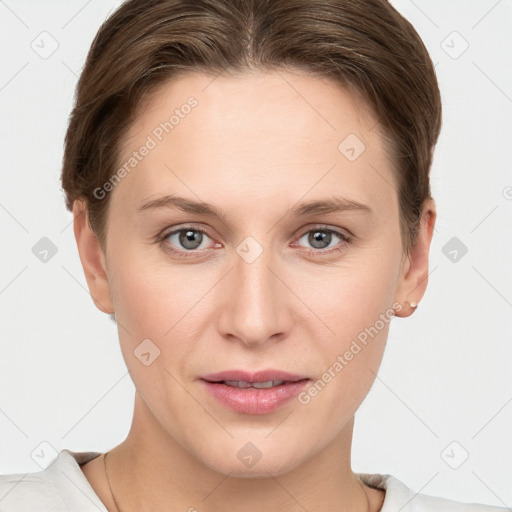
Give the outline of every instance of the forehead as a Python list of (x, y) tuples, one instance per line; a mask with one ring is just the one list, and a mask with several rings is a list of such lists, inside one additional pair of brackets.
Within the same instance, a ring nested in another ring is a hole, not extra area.
[(270, 72), (257, 72), (234, 76), (226, 74), (215, 76), (196, 73), (183, 74), (161, 85), (142, 106), (121, 148), (119, 167), (124, 166), (128, 172), (116, 189), (114, 196), (127, 208), (136, 209), (144, 200), (165, 193), (211, 198), (216, 197), (223, 204), (241, 205), (249, 196), (254, 201), (253, 205), (286, 197), (286, 203), (332, 191), (360, 202), (373, 202), (377, 209), (388, 207), (396, 194), (394, 173), (387, 156), (388, 150), (376, 119), (368, 108), (345, 89), (332, 81), (298, 73), (281, 70)]

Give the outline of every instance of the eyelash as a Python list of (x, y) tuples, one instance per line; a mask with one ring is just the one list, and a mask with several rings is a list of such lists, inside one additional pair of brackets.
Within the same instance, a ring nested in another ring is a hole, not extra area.
[[(186, 225), (179, 228), (159, 236), (157, 241), (166, 247), (163, 248), (168, 252), (178, 257), (183, 258), (197, 257), (198, 250), (186, 250), (180, 251), (172, 248), (170, 244), (166, 243), (166, 239), (172, 235), (184, 231), (193, 231), (207, 235), (210, 238), (212, 238), (206, 230), (190, 225)], [(352, 243), (352, 237), (345, 234), (326, 225), (319, 225), (302, 232), (298, 239), (311, 232), (319, 231), (325, 233), (333, 234), (340, 238), (344, 245)], [(338, 251), (342, 251), (345, 248), (344, 247), (336, 247), (329, 249), (305, 249), (305, 251), (308, 255), (319, 256), (326, 256)]]

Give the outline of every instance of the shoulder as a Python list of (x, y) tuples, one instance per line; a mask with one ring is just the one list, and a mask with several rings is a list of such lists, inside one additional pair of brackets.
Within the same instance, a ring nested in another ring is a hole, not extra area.
[(510, 512), (510, 508), (504, 508), (478, 504), (474, 503), (465, 503), (419, 493), (415, 492), (398, 479), (391, 475), (360, 473), (355, 473), (363, 482), (371, 487), (385, 490), (386, 494), (383, 505), (380, 512), (395, 512), (399, 510), (402, 512)]
[(100, 453), (92, 452), (72, 452), (68, 450), (62, 450), (46, 469), (33, 473), (0, 475), (0, 512), (29, 512), (33, 511), (60, 512), (76, 509), (85, 511), (106, 512), (105, 508), (89, 484), (79, 465), (95, 458)]

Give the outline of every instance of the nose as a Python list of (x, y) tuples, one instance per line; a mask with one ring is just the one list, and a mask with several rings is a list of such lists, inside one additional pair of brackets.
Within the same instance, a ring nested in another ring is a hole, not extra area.
[(219, 303), (218, 329), (223, 337), (235, 339), (249, 347), (255, 348), (268, 342), (284, 339), (291, 331), (293, 323), (293, 316), (291, 311), (293, 295), (287, 287), (285, 278), (270, 254), (270, 250), (265, 250), (253, 261), (247, 260), (237, 254), (234, 257), (234, 266), (224, 280), (223, 288), (218, 291), (223, 296)]

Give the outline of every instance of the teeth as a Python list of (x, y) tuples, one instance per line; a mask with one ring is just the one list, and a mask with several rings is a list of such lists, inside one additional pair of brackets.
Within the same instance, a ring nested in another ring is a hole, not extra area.
[(229, 386), (243, 388), (247, 388), (252, 387), (260, 389), (273, 387), (278, 386), (286, 382), (282, 380), (271, 380), (264, 382), (259, 383), (255, 382), (254, 383), (250, 382), (231, 380), (227, 380), (222, 383)]

